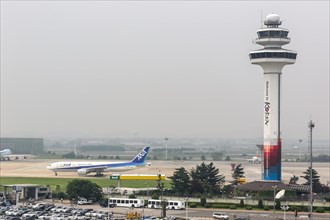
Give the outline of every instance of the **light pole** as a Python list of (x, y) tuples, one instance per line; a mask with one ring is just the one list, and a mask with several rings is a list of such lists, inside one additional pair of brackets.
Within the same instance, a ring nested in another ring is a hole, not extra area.
[(297, 140), (299, 141), (299, 156), (300, 162), (302, 162), (301, 153), (301, 145), (303, 140), (301, 139)]
[(166, 136), (165, 141), (165, 146), (166, 150), (165, 148), (166, 152), (166, 154), (165, 157), (166, 155), (165, 160), (168, 160), (168, 156), (167, 145), (168, 138)]
[(309, 148), (310, 152), (310, 196), (309, 201), (310, 205), (309, 214), (309, 219), (311, 220), (314, 218), (312, 217), (313, 211), (313, 179), (313, 175), (312, 162), (313, 158), (312, 149), (312, 130), (315, 126), (315, 124), (311, 119), (310, 122), (308, 124), (310, 135), (309, 145), (310, 149)]
[(275, 203), (276, 191), (277, 185), (275, 185), (271, 187), (274, 189), (274, 200), (273, 209), (273, 213), (275, 213)]
[(188, 210), (189, 204), (188, 203), (189, 197), (186, 197), (185, 200), (186, 214), (186, 220), (188, 220)]
[(147, 188), (147, 195), (149, 201), (149, 186), (146, 182), (145, 184)]
[(108, 220), (110, 220), (110, 208), (109, 204), (110, 198), (110, 187), (107, 187), (108, 195)]
[(281, 207), (281, 208), (284, 212), (284, 218), (282, 219), (286, 220), (286, 212), (289, 208), (289, 206), (288, 206), (286, 201), (286, 204), (286, 205), (282, 206)]

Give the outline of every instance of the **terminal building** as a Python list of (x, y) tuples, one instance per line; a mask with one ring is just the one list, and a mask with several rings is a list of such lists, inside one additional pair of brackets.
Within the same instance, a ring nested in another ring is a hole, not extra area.
[(13, 201), (16, 198), (20, 200), (28, 200), (30, 199), (35, 200), (39, 200), (47, 198), (50, 198), (52, 193), (50, 187), (48, 186), (44, 186), (36, 184), (4, 184), (0, 185), (2, 186), (4, 190), (1, 194), (1, 196), (4, 199)]
[(6, 149), (10, 149), (13, 154), (35, 154), (33, 155), (40, 154), (44, 149), (44, 139), (42, 138), (0, 138), (0, 148), (1, 150)]

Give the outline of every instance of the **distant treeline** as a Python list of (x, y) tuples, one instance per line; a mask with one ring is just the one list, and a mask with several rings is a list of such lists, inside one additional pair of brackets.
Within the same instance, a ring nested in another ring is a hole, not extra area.
[(74, 152), (70, 152), (70, 153), (62, 155), (62, 158), (69, 159), (92, 159), (90, 158), (99, 159), (117, 159), (117, 160), (121, 159), (118, 155), (114, 156), (110, 156), (100, 155), (97, 157), (92, 157), (88, 155), (87, 156), (81, 155), (75, 155), (75, 153)]
[[(194, 148), (190, 148), (186, 147), (188, 148), (169, 148), (167, 149), (168, 153), (181, 153), (189, 151), (187, 152), (193, 152), (197, 150)], [(158, 153), (167, 151), (166, 150), (166, 148), (156, 148), (152, 150), (154, 151), (152, 152)]]
[(326, 155), (323, 154), (319, 155), (315, 157), (313, 157), (313, 162), (330, 162), (330, 155)]
[(125, 151), (125, 148), (123, 146), (117, 145), (84, 145), (80, 147), (80, 151), (84, 152), (88, 152), (103, 151)]

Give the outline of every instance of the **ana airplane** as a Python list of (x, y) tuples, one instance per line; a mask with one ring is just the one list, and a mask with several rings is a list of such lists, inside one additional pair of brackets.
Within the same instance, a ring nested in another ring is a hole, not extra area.
[(55, 173), (56, 176), (58, 172), (76, 172), (80, 175), (86, 175), (89, 173), (94, 172), (98, 175), (102, 175), (103, 172), (121, 171), (125, 171), (137, 168), (143, 166), (150, 166), (150, 163), (145, 163), (150, 147), (149, 146), (142, 149), (131, 161), (125, 162), (85, 162), (87, 161), (79, 162), (59, 162), (53, 163), (47, 166), (47, 168)]
[(0, 153), (0, 160), (10, 160), (10, 158), (12, 154), (11, 150), (9, 149), (3, 149), (5, 150), (1, 150)]

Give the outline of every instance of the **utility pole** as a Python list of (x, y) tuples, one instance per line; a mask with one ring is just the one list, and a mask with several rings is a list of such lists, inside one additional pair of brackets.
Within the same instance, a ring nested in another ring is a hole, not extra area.
[(275, 199), (276, 195), (276, 191), (277, 185), (275, 185), (271, 187), (274, 189), (274, 199), (273, 203), (274, 201), (273, 208), (273, 213), (275, 213), (275, 208), (276, 200)]
[(315, 126), (315, 124), (311, 119), (309, 123), (308, 122), (309, 132), (309, 141), (310, 159), (310, 190), (309, 207), (310, 205), (309, 212), (309, 220), (312, 220), (313, 218), (313, 174), (312, 163), (313, 159), (312, 148), (312, 130)]
[(165, 160), (168, 160), (168, 156), (167, 145), (168, 138), (166, 136), (165, 141), (165, 149), (166, 147), (165, 152), (166, 150)]
[(301, 146), (302, 148), (301, 144), (302, 146), (302, 141), (304, 140), (300, 139), (299, 140), (299, 162), (302, 162), (301, 151)]
[(184, 219), (188, 220), (188, 212), (189, 202), (188, 204), (189, 197), (186, 197), (185, 200), (186, 216), (186, 218)]
[(286, 220), (286, 212), (289, 208), (288, 204), (287, 206), (287, 201), (286, 204), (282, 206), (281, 207), (281, 208), (284, 212), (284, 216), (283, 220)]
[(108, 220), (110, 220), (110, 204), (109, 206), (110, 198), (110, 187), (107, 187), (108, 197)]

